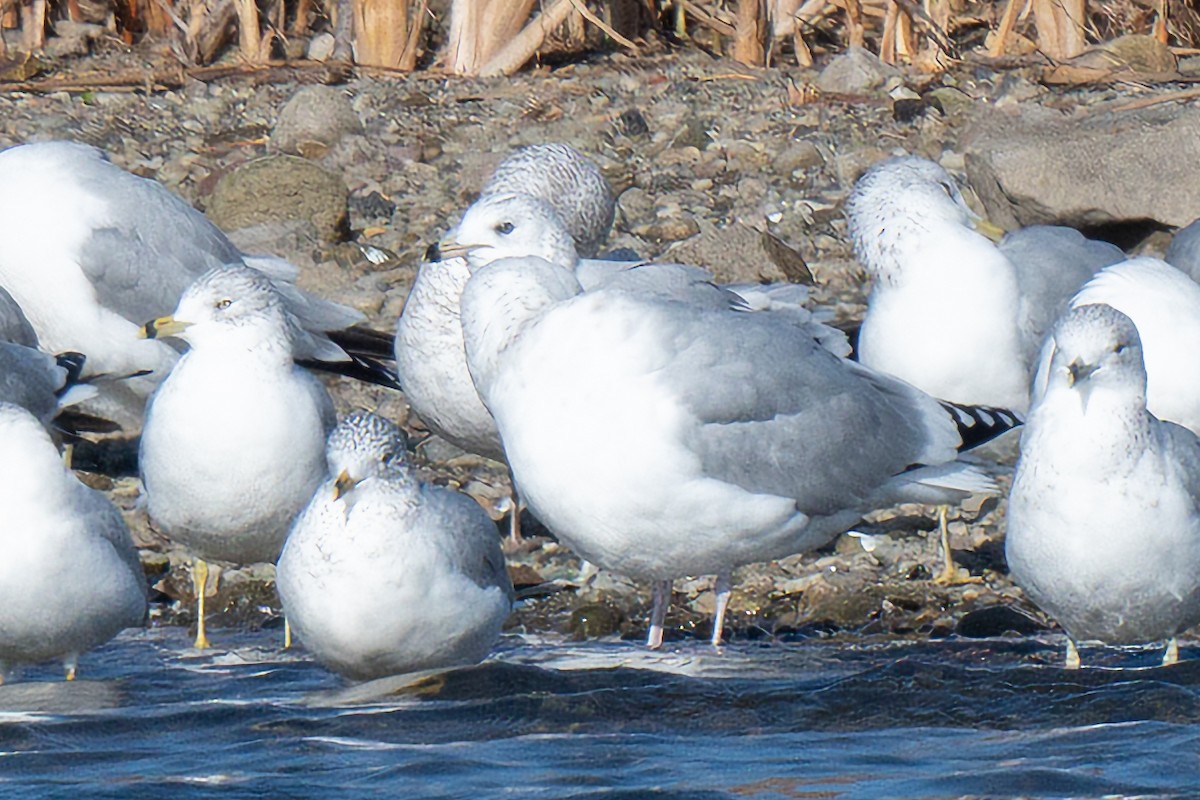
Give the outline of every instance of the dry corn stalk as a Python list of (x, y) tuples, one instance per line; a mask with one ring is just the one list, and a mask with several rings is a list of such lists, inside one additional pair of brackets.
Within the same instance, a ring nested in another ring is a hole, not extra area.
[(399, 69), (409, 71), (415, 69), (427, 6), (426, 0), (420, 0), (414, 14), (407, 0), (353, 0), (354, 55), (357, 64)]
[(736, 23), (732, 55), (735, 60), (750, 66), (761, 66), (765, 64), (766, 54), (766, 8), (763, 0), (738, 0)]
[(1084, 26), (1086, 19), (1086, 0), (1033, 0), (1033, 8), (1039, 49), (1047, 56), (1056, 61), (1062, 61), (1078, 55), (1086, 48)]
[(449, 34), (441, 59), (448, 72), (463, 75), (478, 75), (505, 45), (513, 41), (528, 20), (534, 4), (533, 0), (453, 0), (450, 10)]

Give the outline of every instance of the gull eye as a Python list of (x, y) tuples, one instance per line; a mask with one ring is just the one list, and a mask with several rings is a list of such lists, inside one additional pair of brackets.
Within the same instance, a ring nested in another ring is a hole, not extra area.
[(215, 308), (219, 310), (224, 310), (228, 308), (232, 303), (231, 299), (226, 298), (219, 301), (215, 304)]
[(950, 198), (954, 198), (955, 193), (953, 185), (947, 181), (944, 181), (939, 184)]
[(1113, 352), (1116, 354), (1121, 354), (1127, 349), (1127, 345), (1123, 343), (1119, 343), (1113, 347)]
[(514, 224), (510, 221), (506, 221), (496, 225), (495, 230), (502, 235), (508, 235), (512, 233), (514, 229)]

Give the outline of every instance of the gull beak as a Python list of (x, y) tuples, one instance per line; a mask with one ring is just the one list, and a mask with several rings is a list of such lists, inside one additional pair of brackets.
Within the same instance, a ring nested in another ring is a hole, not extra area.
[(1005, 235), (1006, 231), (1002, 228), (980, 217), (972, 220), (972, 228), (977, 232), (983, 235), (995, 243), (999, 243)]
[(461, 257), (465, 258), (472, 250), (476, 249), (480, 245), (470, 245), (462, 244), (452, 239), (448, 238), (438, 244), (437, 249), (439, 260)]
[(167, 315), (147, 322), (141, 329), (139, 333), (139, 338), (154, 339), (176, 336), (190, 326), (192, 323), (176, 320), (173, 316)]
[(1068, 386), (1076, 389), (1080, 399), (1082, 410), (1086, 415), (1091, 393), (1094, 387), (1087, 379), (1099, 369), (1099, 365), (1088, 364), (1076, 359), (1067, 366), (1067, 376)]
[(1068, 374), (1068, 385), (1073, 387), (1086, 380), (1097, 371), (1099, 365), (1088, 364), (1076, 359), (1069, 364), (1067, 368)]
[(354, 488), (360, 481), (351, 477), (347, 470), (343, 469), (335, 479), (333, 496), (335, 500), (340, 499)]

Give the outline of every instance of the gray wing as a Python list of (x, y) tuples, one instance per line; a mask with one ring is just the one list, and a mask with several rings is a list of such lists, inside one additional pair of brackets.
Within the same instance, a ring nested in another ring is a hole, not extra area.
[(937, 464), (954, 459), (959, 438), (952, 422), (937, 402), (910, 386), (831, 355), (802, 330), (770, 314), (708, 313), (660, 304), (657, 309), (664, 341), (673, 342), (678, 351), (662, 374), (697, 420), (688, 442), (708, 474), (750, 490), (797, 498), (797, 507), (808, 514), (832, 513), (862, 500), (897, 475), (918, 464)]
[(1024, 340), (1027, 358), (1032, 359), (1044, 336), (1065, 308), (1072, 295), (1101, 268), (1126, 259), (1123, 251), (1111, 244), (1088, 239), (1074, 228), (1038, 225), (1020, 229), (1007, 234), (998, 247), (1014, 266), (1021, 289), (1020, 329)]
[(434, 528), (429, 533), (443, 550), (454, 567), (483, 589), (498, 586), (504, 589), (511, 600), (513, 591), (496, 526), (475, 500), (462, 493), (438, 486), (422, 485), (421, 490), (424, 523)]
[[(99, 302), (139, 326), (152, 317), (172, 311), (188, 286), (209, 269), (228, 264), (245, 264), (268, 274), (283, 295), (287, 306), (307, 332), (340, 330), (363, 321), (363, 315), (350, 308), (314, 297), (293, 286), (298, 270), (284, 260), (269, 256), (246, 256), (204, 215), (156, 181), (135, 176), (108, 162), (100, 150), (70, 147), (61, 149), (57, 156), (69, 160), (80, 189), (103, 200), (103, 224), (97, 226), (78, 255), (78, 262), (94, 288)], [(313, 343), (311, 356), (333, 361), (346, 356), (336, 346), (321, 339)]]
[(30, 348), (37, 348), (39, 343), (36, 333), (18, 304), (7, 291), (0, 287), (0, 342), (8, 342)]
[(576, 277), (585, 290), (616, 290), (648, 299), (678, 301), (700, 308), (715, 310), (729, 309), (773, 314), (793, 325), (835, 355), (848, 356), (852, 349), (845, 333), (822, 323), (802, 304), (809, 298), (806, 287), (791, 284), (743, 285), (722, 286), (714, 283), (711, 273), (700, 267), (675, 263), (636, 263), (590, 260), (581, 262), (576, 271)]
[(221, 264), (241, 263), (241, 253), (205, 216), (157, 182), (134, 175), (107, 161), (102, 152), (91, 148), (64, 148), (55, 156), (69, 161), (79, 188), (104, 202), (103, 224), (98, 225), (78, 256), (78, 262), (92, 283), (101, 304), (139, 325), (150, 317), (171, 312), (184, 290), (205, 271)]
[(1176, 232), (1164, 256), (1164, 260), (1173, 266), (1187, 274), (1194, 280), (1200, 283), (1200, 220), (1197, 220)]

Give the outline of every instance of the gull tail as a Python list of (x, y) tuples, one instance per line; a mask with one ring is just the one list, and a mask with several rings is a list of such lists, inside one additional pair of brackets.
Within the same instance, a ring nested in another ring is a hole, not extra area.
[(971, 449), (992, 440), (1024, 423), (1023, 417), (1010, 410), (987, 406), (958, 404), (945, 401), (939, 401), (942, 407), (949, 413), (957, 428), (961, 441), (958, 448), (960, 452)]

